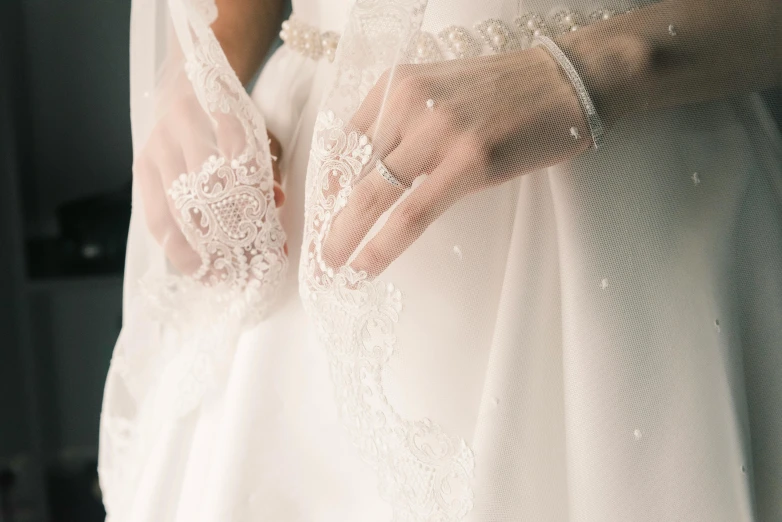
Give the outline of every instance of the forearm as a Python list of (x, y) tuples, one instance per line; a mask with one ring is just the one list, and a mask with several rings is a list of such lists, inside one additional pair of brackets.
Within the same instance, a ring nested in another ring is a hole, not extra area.
[(713, 99), (762, 89), (782, 83), (782, 3), (778, 0), (667, 0), (565, 35), (558, 42), (580, 71), (598, 107), (609, 124), (628, 113)]
[(246, 84), (250, 81), (268, 52), (279, 30), (283, 9), (283, 0), (216, 0), (219, 15), (212, 28), (229, 61), (242, 83)]

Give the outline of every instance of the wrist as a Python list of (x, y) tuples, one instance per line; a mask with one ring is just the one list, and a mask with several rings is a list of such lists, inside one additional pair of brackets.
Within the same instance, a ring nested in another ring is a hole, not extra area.
[(644, 77), (649, 68), (652, 53), (650, 49), (641, 39), (631, 35), (608, 35), (604, 32), (591, 30), (587, 28), (566, 35), (558, 39), (558, 43), (578, 71), (606, 127), (611, 127), (617, 121), (629, 114), (645, 108)]

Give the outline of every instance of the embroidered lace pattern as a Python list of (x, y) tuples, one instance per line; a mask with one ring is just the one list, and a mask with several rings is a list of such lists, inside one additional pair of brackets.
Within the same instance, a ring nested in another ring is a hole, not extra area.
[(192, 277), (212, 286), (222, 286), (232, 291), (246, 292), (245, 300), (255, 308), (256, 315), (264, 315), (260, 309), (269, 303), (286, 267), (286, 258), (283, 251), (285, 236), (277, 217), (273, 199), (273, 180), (270, 155), (263, 120), (227, 61), (215, 37), (207, 26), (197, 31), (200, 44), (187, 59), (186, 71), (199, 99), (211, 113), (221, 113), (237, 120), (245, 133), (245, 149), (234, 159), (213, 156), (207, 159), (199, 172), (183, 174), (173, 184), (169, 192), (180, 212), (182, 228), (186, 238), (203, 260), (201, 267)]
[[(167, 189), (185, 238), (201, 260), (201, 267), (192, 275), (175, 274), (142, 278), (134, 294), (140, 296), (128, 306), (134, 337), (153, 336), (148, 348), (136, 339), (130, 352), (120, 338), (115, 349), (109, 372), (101, 422), (101, 483), (107, 510), (116, 513), (130, 513), (128, 492), (134, 491), (142, 461), (156, 437), (155, 431), (196, 409), (207, 391), (223, 385), (229, 360), (244, 325), (259, 322), (268, 312), (286, 272), (285, 238), (273, 200), (273, 174), (264, 120), (230, 66), (209, 25), (217, 15), (214, 0), (177, 0), (187, 14), (187, 37), (193, 44), (185, 47), (185, 72), (199, 104), (218, 126), (225, 125), (233, 132), (234, 142), (229, 148), (216, 146), (217, 153), (207, 158), (198, 170), (181, 174)], [(140, 404), (145, 403), (144, 420), (138, 418)], [(160, 337), (160, 325), (166, 325), (166, 337)]]
[(331, 112), (323, 112), (317, 118), (309, 167), (304, 246), (300, 270), (301, 294), (321, 341), (328, 353), (338, 406), (351, 438), (363, 459), (377, 470), (382, 497), (390, 503), (394, 511), (394, 521), (460, 521), (472, 507), (471, 481), (474, 463), (473, 453), (462, 439), (448, 435), (430, 419), (410, 420), (402, 417), (386, 397), (383, 386), (383, 368), (393, 355), (395, 343), (394, 329), (402, 309), (402, 292), (391, 283), (367, 279), (366, 274), (344, 267), (335, 270), (327, 266), (321, 255), (321, 246), (333, 217), (345, 204), (355, 181), (371, 157), (371, 147), (365, 137), (345, 129), (344, 123)]
[(221, 126), (225, 125), (234, 137), (233, 151), (219, 149), (219, 155), (209, 156), (198, 171), (180, 174), (167, 192), (178, 212), (181, 229), (190, 246), (202, 260), (196, 273), (140, 281), (145, 302), (143, 307), (152, 320), (164, 325), (180, 340), (174, 345), (182, 347), (168, 364), (169, 377), (180, 384), (169, 392), (175, 396), (169, 403), (174, 415), (184, 415), (197, 406), (206, 389), (219, 383), (217, 366), (229, 355), (224, 352), (243, 323), (257, 323), (267, 314), (286, 272), (287, 260), (284, 250), (285, 235), (278, 219), (273, 199), (273, 179), (270, 153), (263, 119), (233, 71), (213, 33), (202, 16), (209, 0), (200, 0), (196, 3), (187, 3), (190, 35), (193, 42), (192, 51), (186, 55), (185, 68), (189, 82), (204, 110)]
[(214, 380), (208, 377), (221, 346), (231, 345), (225, 337), (242, 323), (259, 321), (266, 315), (287, 270), (287, 260), (284, 250), (285, 237), (274, 206), (271, 160), (265, 128), (262, 118), (233, 71), (213, 33), (201, 16), (208, 0), (189, 5), (190, 29), (194, 43), (192, 52), (186, 57), (185, 70), (196, 96), (208, 113), (244, 133), (243, 147), (231, 158), (227, 154), (210, 156), (197, 172), (183, 173), (173, 183), (168, 192), (178, 212), (182, 232), (201, 259), (201, 267), (192, 275), (170, 275), (161, 280), (147, 280), (140, 282), (146, 299), (145, 307), (151, 316), (187, 338), (178, 344), (190, 348), (180, 356), (191, 361), (182, 365), (192, 370), (182, 372), (181, 397), (175, 401), (178, 414), (184, 414), (197, 405), (205, 384)]
[(318, 115), (315, 125), (308, 168), (305, 201), (305, 225), (299, 274), (301, 296), (321, 343), (328, 354), (338, 409), (351, 439), (363, 460), (377, 472), (380, 495), (391, 505), (394, 522), (448, 522), (461, 520), (473, 507), (472, 481), (475, 456), (464, 440), (446, 433), (432, 419), (405, 419), (388, 400), (383, 385), (383, 370), (395, 352), (395, 328), (403, 309), (403, 294), (393, 283), (367, 279), (367, 274), (347, 267), (329, 267), (323, 259), (321, 248), (333, 218), (345, 205), (355, 183), (372, 157), (372, 149), (367, 137), (347, 128), (340, 116), (353, 114), (368, 91), (397, 57), (399, 49), (405, 49), (420, 26), (426, 5), (425, 0), (358, 0), (352, 10), (350, 27), (343, 36), (335, 63), (336, 79), (326, 98), (326, 109)]

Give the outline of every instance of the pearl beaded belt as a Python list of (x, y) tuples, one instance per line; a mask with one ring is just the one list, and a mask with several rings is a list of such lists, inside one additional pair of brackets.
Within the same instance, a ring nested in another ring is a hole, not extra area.
[[(450, 25), (436, 34), (420, 31), (413, 41), (409, 54), (411, 63), (427, 63), (441, 61), (450, 58), (467, 58), (487, 54), (495, 54), (529, 47), (537, 36), (553, 36), (578, 29), (589, 24), (610, 18), (615, 15), (626, 13), (634, 9), (619, 11), (604, 9), (598, 9), (586, 15), (578, 10), (562, 9), (547, 17), (538, 13), (525, 13), (515, 18), (512, 24), (493, 18), (475, 24), (472, 30), (462, 26)], [(317, 28), (300, 21), (294, 15), (284, 22), (279, 36), (288, 47), (308, 57), (316, 60), (324, 57), (331, 62), (334, 58), (340, 35), (334, 31), (320, 32)]]

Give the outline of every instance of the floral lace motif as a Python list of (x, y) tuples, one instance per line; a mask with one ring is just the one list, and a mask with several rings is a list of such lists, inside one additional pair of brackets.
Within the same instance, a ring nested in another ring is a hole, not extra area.
[(131, 420), (118, 415), (101, 418), (101, 454), (110, 456), (108, 461), (102, 461), (99, 471), (99, 476), (104, 505), (107, 510), (107, 515), (111, 516), (114, 509), (120, 512), (127, 506), (122, 490), (107, 486), (113, 484), (121, 484), (126, 483), (129, 473), (133, 468), (133, 450), (136, 442), (135, 423)]
[(167, 191), (179, 213), (180, 227), (190, 246), (200, 256), (201, 264), (195, 273), (188, 275), (172, 275), (140, 282), (146, 310), (151, 319), (166, 325), (180, 349), (167, 364), (167, 378), (178, 384), (167, 389), (167, 403), (175, 416), (185, 415), (198, 405), (206, 390), (221, 383), (220, 368), (243, 324), (257, 322), (264, 318), (275, 298), (287, 268), (287, 258), (284, 252), (285, 235), (278, 218), (273, 198), (273, 177), (267, 136), (263, 119), (228, 62), (204, 15), (203, 6), (212, 0), (200, 0), (189, 4), (189, 32), (193, 45), (184, 65), (191, 86), (204, 111), (213, 118), (218, 133), (224, 133), (232, 138), (231, 144), (220, 147), (219, 155), (210, 156), (196, 172), (182, 173)]
[(334, 216), (344, 207), (355, 183), (370, 160), (372, 149), (366, 137), (346, 127), (344, 121), (334, 114), (352, 115), (382, 72), (393, 65), (399, 52), (405, 50), (420, 27), (426, 5), (425, 0), (357, 0), (350, 17), (351, 23), (341, 40), (336, 59), (336, 79), (325, 100), (330, 110), (319, 113), (315, 124), (308, 168), (305, 201), (305, 226), (299, 274), (301, 297), (320, 340), (328, 354), (337, 403), (344, 424), (361, 457), (377, 472), (380, 494), (392, 506), (394, 522), (455, 522), (463, 519), (472, 508), (473, 453), (463, 439), (444, 433), (440, 426), (428, 419), (413, 420), (402, 417), (388, 400), (383, 385), (383, 371), (393, 354), (396, 341), (394, 331), (402, 309), (402, 293), (393, 284), (367, 278), (367, 274), (344, 267), (335, 269), (326, 265), (321, 248)]
[(198, 172), (182, 174), (170, 187), (169, 194), (180, 213), (180, 224), (185, 237), (201, 259), (201, 267), (191, 277), (243, 301), (255, 317), (262, 317), (283, 278), (287, 263), (284, 251), (285, 235), (279, 222), (275, 207), (270, 154), (263, 119), (234, 72), (208, 24), (210, 19), (205, 17), (204, 6), (214, 4), (214, 0), (191, 0), (190, 31), (193, 41), (193, 51), (186, 56), (185, 71), (194, 91), (204, 110), (216, 118), (219, 132), (229, 132), (238, 136), (237, 128), (244, 134), (243, 147), (231, 158), (225, 157), (230, 151), (220, 151), (226, 155), (209, 157)]
[(474, 464), (473, 453), (462, 439), (450, 436), (429, 419), (411, 420), (403, 418), (388, 401), (383, 388), (383, 369), (393, 354), (395, 342), (394, 330), (402, 308), (402, 294), (393, 284), (367, 280), (366, 273), (343, 267), (335, 271), (327, 266), (321, 256), (321, 245), (334, 216), (345, 204), (353, 185), (371, 156), (371, 148), (364, 137), (345, 129), (345, 124), (330, 111), (319, 115), (316, 121), (309, 165), (304, 245), (299, 275), (301, 296), (328, 353), (338, 406), (352, 441), (363, 459), (377, 470), (381, 495), (391, 504), (396, 522), (460, 521), (472, 508), (471, 482)]
[(229, 161), (226, 157), (211, 156), (197, 173), (182, 174), (168, 191), (180, 212), (182, 231), (201, 258), (202, 265), (192, 277), (213, 286), (222, 286), (232, 291), (246, 292), (245, 300), (251, 302), (257, 316), (261, 317), (283, 277), (287, 264), (284, 248), (285, 236), (276, 214), (273, 198), (273, 179), (270, 156), (263, 120), (230, 66), (212, 31), (206, 26), (195, 26), (194, 31), (200, 44), (187, 59), (186, 70), (198, 98), (210, 113), (220, 114), (240, 125), (244, 133), (245, 150)]
[[(209, 25), (217, 15), (213, 0), (171, 0), (183, 11), (171, 12), (175, 17), (185, 13), (186, 20), (174, 20), (180, 45), (185, 52), (184, 68), (191, 88), (212, 125), (206, 129), (232, 141), (228, 145), (205, 133), (205, 145), (215, 151), (196, 171), (179, 175), (167, 192), (179, 214), (179, 224), (188, 243), (201, 259), (200, 268), (193, 274), (150, 275), (143, 277), (125, 308), (125, 322), (132, 327), (133, 342), (118, 341), (109, 372), (105, 404), (101, 420), (101, 482), (107, 510), (119, 516), (130, 511), (139, 474), (160, 430), (197, 408), (208, 390), (222, 387), (243, 325), (256, 323), (266, 315), (286, 274), (287, 260), (284, 250), (285, 237), (274, 206), (271, 160), (264, 121), (229, 64)], [(137, 406), (144, 403), (144, 421), (139, 421)], [(164, 67), (180, 67), (172, 62)], [(179, 70), (163, 70), (176, 75)]]
[[(182, 229), (190, 244), (195, 245), (202, 260), (201, 268), (192, 277), (212, 285), (228, 284), (239, 289), (268, 289), (274, 286), (284, 266), (283, 244), (284, 235), (270, 216), (274, 211), (272, 183), (253, 166), (249, 168), (236, 159), (227, 165), (226, 158), (211, 156), (198, 173), (182, 174), (168, 191), (181, 215)], [(262, 295), (254, 298), (263, 307), (265, 302)]]

